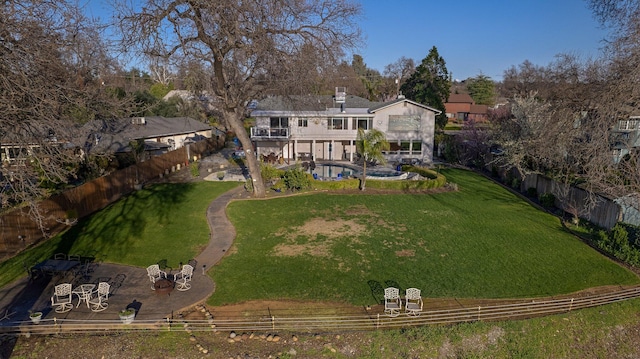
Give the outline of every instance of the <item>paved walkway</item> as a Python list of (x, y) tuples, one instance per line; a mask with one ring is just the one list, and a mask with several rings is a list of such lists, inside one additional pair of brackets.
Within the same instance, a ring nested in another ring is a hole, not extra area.
[(30, 323), (29, 312), (42, 311), (44, 321), (55, 319), (82, 320), (111, 320), (118, 321), (118, 311), (132, 306), (137, 309), (136, 320), (155, 321), (163, 321), (192, 306), (204, 302), (215, 291), (215, 285), (209, 276), (204, 274), (223, 257), (233, 242), (235, 235), (235, 230), (226, 216), (225, 210), (228, 203), (234, 198), (247, 197), (243, 186), (238, 186), (215, 199), (210, 205), (207, 211), (207, 218), (210, 228), (210, 240), (206, 249), (195, 258), (197, 262), (192, 281), (192, 289), (183, 292), (174, 290), (169, 294), (159, 294), (152, 290), (145, 268), (107, 263), (97, 263), (89, 278), (83, 279), (81, 283), (97, 283), (103, 281), (111, 283), (111, 289), (108, 308), (102, 312), (94, 313), (83, 303), (76, 307), (77, 300), (74, 296), (74, 308), (66, 313), (56, 313), (51, 306), (50, 300), (55, 284), (71, 281), (71, 277), (38, 278), (31, 280), (24, 278), (0, 289), (0, 327), (15, 326)]

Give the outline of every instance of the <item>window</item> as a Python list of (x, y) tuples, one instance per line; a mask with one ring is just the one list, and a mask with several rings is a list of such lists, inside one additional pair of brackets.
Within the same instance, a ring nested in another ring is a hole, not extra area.
[(288, 117), (271, 117), (270, 120), (270, 128), (288, 128), (289, 126), (288, 119), (289, 121)]
[(348, 128), (348, 123), (347, 118), (339, 117), (341, 118), (331, 118), (328, 122), (328, 129), (331, 130), (347, 130)]
[(389, 151), (384, 153), (391, 153), (407, 155), (422, 155), (422, 144), (421, 140), (403, 140), (398, 142), (399, 141), (390, 142), (390, 147)]
[(364, 130), (369, 130), (373, 128), (373, 120), (374, 119), (370, 118), (357, 117), (353, 119), (353, 129), (358, 129), (362, 128)]
[(636, 119), (632, 119), (628, 120), (620, 120), (619, 123), (619, 130), (634, 130), (638, 128), (638, 123), (640, 123), (640, 120)]
[(420, 117), (415, 115), (389, 115), (389, 131), (405, 132), (416, 131), (420, 129)]
[(298, 121), (298, 127), (308, 127), (308, 119), (306, 118), (299, 118)]

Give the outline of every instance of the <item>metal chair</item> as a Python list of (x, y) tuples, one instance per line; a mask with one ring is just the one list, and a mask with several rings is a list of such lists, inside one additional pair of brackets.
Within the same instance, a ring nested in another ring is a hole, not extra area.
[(57, 260), (66, 260), (67, 258), (66, 254), (62, 253), (58, 253), (54, 254), (54, 259)]
[(385, 313), (392, 317), (395, 317), (399, 315), (402, 308), (401, 300), (399, 294), (399, 289), (394, 287), (387, 287), (384, 292), (384, 297)]
[(79, 255), (68, 255), (68, 256), (67, 260), (72, 261), (82, 262), (81, 261), (81, 256)]
[(166, 272), (160, 270), (158, 263), (147, 267), (147, 272), (150, 280), (152, 284), (151, 285), (151, 289), (155, 291), (155, 289), (154, 285), (156, 281), (167, 277)]
[(174, 276), (174, 280), (176, 284), (176, 289), (180, 291), (185, 291), (191, 289), (191, 281), (194, 267), (188, 264), (184, 264), (181, 271)]
[(93, 312), (99, 312), (105, 310), (108, 306), (109, 293), (110, 289), (110, 285), (106, 282), (101, 282), (98, 284), (98, 288), (91, 296), (87, 301), (87, 304)]
[(423, 301), (421, 297), (421, 290), (416, 288), (409, 288), (406, 290), (405, 301), (405, 311), (407, 315), (415, 316), (419, 316), (423, 308)]
[(69, 311), (73, 308), (72, 299), (72, 284), (68, 283), (64, 283), (55, 286), (54, 294), (51, 299), (52, 306), (56, 307), (55, 311), (58, 313), (64, 313)]

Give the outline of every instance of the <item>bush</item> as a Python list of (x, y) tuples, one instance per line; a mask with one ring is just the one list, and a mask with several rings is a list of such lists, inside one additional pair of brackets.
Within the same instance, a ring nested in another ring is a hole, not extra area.
[(526, 192), (527, 192), (527, 196), (530, 198), (536, 198), (538, 197), (537, 193), (537, 189), (534, 187), (529, 187)]
[(192, 162), (190, 165), (190, 172), (193, 178), (201, 176), (200, 175), (198, 162)]
[(296, 167), (285, 171), (282, 177), (287, 189), (294, 190), (298, 190), (307, 189), (311, 187), (311, 179), (301, 167), (297, 166)]
[(261, 166), (261, 174), (262, 178), (265, 183), (275, 182), (281, 179), (285, 171), (284, 171), (273, 166), (269, 164), (266, 164), (262, 163)]
[(539, 198), (540, 202), (543, 207), (550, 208), (554, 207), (555, 201), (555, 197), (556, 196), (551, 193), (545, 193), (539, 196), (541, 197)]
[(629, 234), (624, 225), (616, 224), (610, 232), (606, 232), (602, 230), (598, 232), (598, 241), (597, 243), (598, 247), (602, 249), (618, 259), (633, 266), (640, 266), (640, 249), (635, 246), (633, 242), (629, 238)]

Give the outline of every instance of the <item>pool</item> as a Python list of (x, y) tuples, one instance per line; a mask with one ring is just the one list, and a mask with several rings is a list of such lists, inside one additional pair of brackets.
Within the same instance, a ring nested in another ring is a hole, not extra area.
[[(314, 178), (323, 179), (335, 179), (351, 177), (357, 177), (361, 175), (362, 170), (357, 168), (345, 165), (329, 164), (316, 164), (316, 168), (312, 171)], [(367, 169), (367, 179), (390, 179), (388, 180), (406, 179), (407, 173), (398, 172), (392, 169), (379, 168)]]

